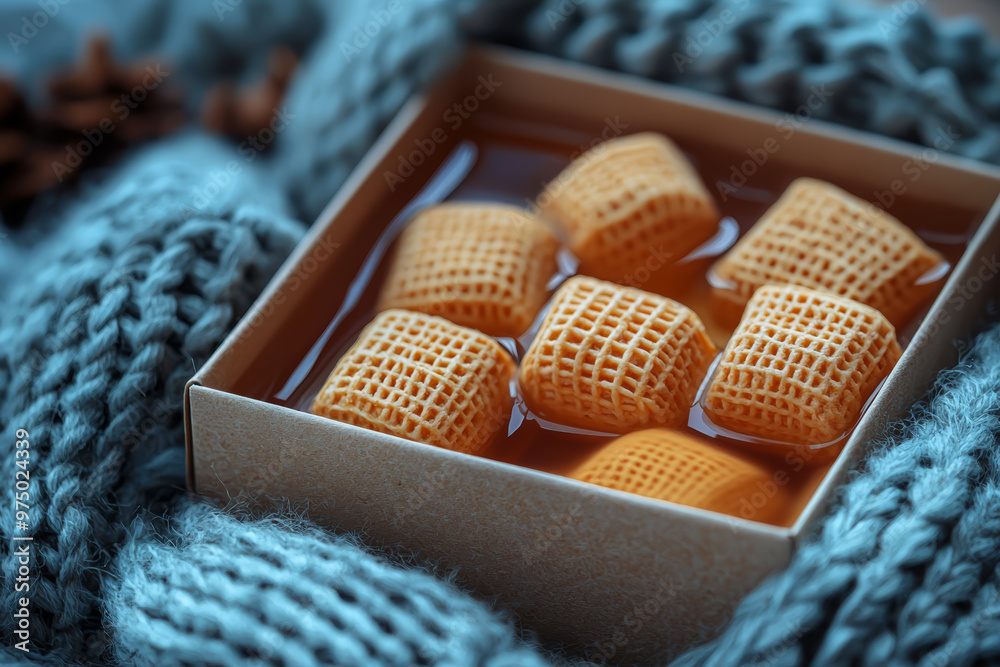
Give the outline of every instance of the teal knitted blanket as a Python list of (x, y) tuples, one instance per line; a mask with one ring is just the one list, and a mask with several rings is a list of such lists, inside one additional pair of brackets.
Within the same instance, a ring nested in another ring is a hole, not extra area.
[[(192, 130), (140, 149), (113, 167), (37, 201), (24, 227), (0, 227), (0, 430), (8, 473), (0, 476), (2, 654), (5, 664), (524, 666), (559, 664), (564, 658), (514, 629), (514, 619), (461, 591), (426, 566), (380, 555), (351, 536), (324, 532), (290, 509), (282, 515), (225, 514), (183, 493), (182, 384), (222, 341), (400, 105), (445, 68), (470, 38), (496, 41), (793, 112), (818, 85), (836, 93), (816, 114), (824, 119), (927, 145), (944, 126), (959, 134), (953, 152), (1000, 163), (1000, 52), (973, 20), (937, 21), (915, 0), (880, 9), (824, 0), (515, 0), (510, 2), (403, 0), (323, 6), (312, 0), (152, 0), (148, 2), (8, 0), (0, 9), (5, 42), (0, 63), (32, 91), (45, 73), (72, 61), (96, 25), (108, 31), (120, 58), (155, 52), (165, 57), (194, 100), (222, 76), (254, 77), (271, 45), (290, 43), (308, 54), (285, 101), (288, 124), (269, 155), (246, 162), (234, 146)], [(962, 364), (941, 376), (934, 393), (849, 482), (822, 527), (789, 566), (748, 597), (720, 638), (677, 659), (678, 665), (975, 665), (1000, 663), (1000, 326), (990, 325), (968, 342)], [(22, 530), (13, 501), (19, 449), (29, 449), (33, 501)], [(234, 158), (240, 171), (209, 197), (198, 196)], [(32, 537), (29, 562), (14, 535)], [(21, 598), (28, 596), (31, 622), (24, 623)]]

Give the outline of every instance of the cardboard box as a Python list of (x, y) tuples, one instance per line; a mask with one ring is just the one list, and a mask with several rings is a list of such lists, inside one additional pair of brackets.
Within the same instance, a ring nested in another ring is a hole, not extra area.
[[(601, 661), (666, 659), (719, 633), (741, 598), (770, 573), (780, 569), (823, 514), (848, 469), (889, 422), (900, 419), (931, 384), (938, 370), (956, 362), (955, 339), (966, 338), (981, 314), (999, 249), (1000, 169), (809, 119), (812, 107), (781, 114), (672, 87), (509, 50), (479, 48), (436, 88), (409, 101), (368, 153), (258, 301), (185, 390), (189, 487), (225, 502), (244, 493), (260, 493), (306, 506), (317, 522), (366, 533), (370, 539), (409, 550), (458, 570), (458, 582), (516, 612), (525, 626)], [(496, 126), (524, 116), (585, 128), (595, 140), (616, 123), (634, 131), (656, 129), (681, 142), (692, 141), (729, 150), (732, 183), (751, 180), (752, 164), (854, 185), (855, 194), (916, 211), (926, 202), (967, 212), (983, 222), (894, 369), (829, 471), (810, 482), (816, 490), (783, 526), (760, 523), (599, 488), (540, 471), (426, 446), (331, 421), (268, 400), (281, 373), (303, 358), (336, 311), (389, 206), (402, 214), (434, 170), (461, 148), (478, 115)]]

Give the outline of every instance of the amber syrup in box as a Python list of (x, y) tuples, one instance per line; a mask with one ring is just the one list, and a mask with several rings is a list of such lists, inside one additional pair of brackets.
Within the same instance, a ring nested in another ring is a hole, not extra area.
[[(256, 371), (239, 379), (236, 393), (307, 412), (329, 373), (376, 313), (375, 306), (392, 254), (394, 242), (411, 217), (423, 207), (444, 201), (489, 201), (531, 208), (535, 196), (574, 158), (603, 139), (654, 128), (620, 128), (610, 121), (601, 128), (582, 123), (553, 125), (530, 114), (498, 115), (480, 111), (465, 124), (461, 133), (438, 148), (419, 169), (400, 156), (399, 165), (410, 168), (386, 172), (386, 196), (378, 212), (354, 238), (350, 250), (322, 269), (331, 287), (324, 301), (308, 301), (285, 326), (282, 345), (251, 366)], [(671, 136), (691, 161), (712, 194), (723, 217), (715, 236), (673, 266), (665, 267), (651, 247), (649, 261), (620, 282), (670, 297), (697, 312), (721, 353), (735, 326), (731, 316), (715, 311), (708, 269), (756, 222), (797, 176), (825, 177), (820, 168), (805, 173), (782, 164), (776, 157), (741, 180), (732, 177), (749, 158), (738, 147), (725, 149), (686, 141), (684, 137)], [(699, 402), (705, 383), (685, 428), (694, 434), (775, 470), (775, 479), (790, 500), (786, 513), (773, 521), (778, 525), (791, 526), (850, 434), (821, 447), (776, 446), (717, 427), (705, 415)], [(568, 474), (587, 457), (619, 434), (583, 431), (548, 421), (527, 409), (514, 382), (515, 404), (504, 432), (485, 455), (496, 460), (556, 474)], [(949, 264), (925, 279), (935, 281), (939, 290), (950, 268), (958, 261), (984, 213), (898, 197), (888, 212), (913, 229), (924, 242), (942, 254)], [(528, 332), (516, 339), (497, 339), (519, 362), (545, 312)], [(571, 253), (561, 250), (558, 273), (549, 283), (550, 293), (577, 268)], [(918, 313), (896, 331), (902, 346), (912, 337), (933, 300), (929, 298)], [(869, 202), (876, 194), (840, 180), (826, 179)]]

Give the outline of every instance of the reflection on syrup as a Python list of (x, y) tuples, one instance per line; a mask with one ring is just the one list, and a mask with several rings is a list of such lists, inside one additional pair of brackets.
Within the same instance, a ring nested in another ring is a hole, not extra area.
[(322, 334), (282, 387), (275, 394), (275, 398), (286, 402), (297, 394), (302, 398), (300, 390), (316, 366), (324, 349), (332, 344), (342, 355), (350, 346), (336, 345), (338, 340), (342, 342), (347, 331), (353, 331), (352, 340), (360, 333), (360, 328), (345, 326), (349, 317), (360, 310), (363, 297), (372, 291), (376, 272), (384, 265), (391, 246), (414, 214), (429, 205), (440, 202), (466, 178), (476, 161), (477, 153), (475, 145), (470, 142), (463, 142), (454, 151), (430, 181), (406, 207), (396, 215), (382, 233), (364, 261), (358, 274), (351, 282), (346, 295), (339, 309)]
[[(454, 147), (432, 176), (402, 209), (387, 200), (384, 222), (372, 221), (373, 230), (359, 234), (358, 252), (369, 251), (337, 308), (313, 333), (308, 351), (295, 363), (273, 367), (273, 376), (254, 383), (250, 377), (241, 393), (306, 411), (333, 367), (375, 313), (375, 305), (395, 239), (417, 209), (446, 200), (484, 200), (530, 207), (535, 195), (578, 154), (588, 147), (601, 128), (577, 131), (527, 120), (496, 117), (482, 112), (468, 123), (471, 134)], [(636, 273), (627, 284), (672, 298), (696, 311), (721, 352), (736, 325), (715, 313), (708, 276), (710, 266), (736, 242), (778, 197), (794, 178), (804, 175), (776, 163), (769, 164), (767, 180), (734, 189), (729, 183), (730, 167), (739, 159), (739, 152), (686, 143), (674, 136), (715, 196), (723, 217), (716, 235), (670, 267)], [(514, 381), (511, 388), (515, 403), (503, 434), (485, 455), (492, 459), (557, 474), (567, 474), (616, 435), (584, 431), (547, 421), (527, 409)], [(821, 450), (793, 446), (774, 454), (773, 443), (759, 442), (714, 426), (696, 402), (685, 429), (716, 444), (746, 453), (749, 446), (760, 462), (789, 477), (785, 486), (792, 498), (787, 515), (775, 522), (790, 526), (820, 481), (849, 434)], [(892, 211), (950, 263), (926, 280), (941, 280), (962, 253), (982, 214), (899, 199)], [(497, 339), (517, 361), (523, 356), (544, 316), (544, 311), (522, 337)], [(548, 284), (550, 294), (577, 269), (574, 257), (564, 249), (559, 254), (559, 271)], [(898, 332), (901, 344), (911, 337), (930, 304), (930, 298), (922, 311)], [(302, 313), (301, 322), (322, 320), (314, 313)], [(864, 199), (864, 190), (837, 183)], [(954, 233), (959, 220), (964, 221), (963, 233)], [(267, 367), (263, 359), (256, 367)]]
[[(738, 433), (717, 424), (708, 416), (704, 406), (705, 396), (724, 353), (720, 352), (711, 365), (698, 391), (696, 400), (689, 413), (686, 429), (702, 434), (717, 444), (730, 446), (743, 450), (750, 449), (763, 454), (779, 455), (791, 450), (806, 452), (809, 459), (819, 461), (829, 459), (836, 455), (847, 442), (853, 429), (849, 429), (831, 441), (807, 446)], [(866, 400), (859, 414), (863, 415), (874, 400), (885, 381), (883, 380)]]

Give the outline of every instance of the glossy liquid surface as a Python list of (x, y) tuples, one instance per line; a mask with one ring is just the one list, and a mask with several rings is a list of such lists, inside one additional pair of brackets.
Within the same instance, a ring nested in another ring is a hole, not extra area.
[[(468, 200), (491, 201), (530, 207), (535, 196), (575, 157), (594, 144), (605, 128), (552, 126), (534, 120), (492, 115), (484, 111), (472, 118), (463, 136), (444, 149), (436, 162), (414, 176), (386, 200), (382, 210), (353, 238), (351, 252), (343, 254), (329, 278), (330, 290), (286, 324), (281, 348), (252, 366), (256, 371), (239, 379), (235, 392), (306, 412), (333, 367), (373, 317), (381, 283), (386, 273), (394, 242), (414, 212), (435, 202)], [(735, 191), (728, 186), (723, 199), (718, 183), (729, 183), (733, 167), (746, 159), (738, 150), (722, 150), (672, 137), (683, 149), (716, 199), (723, 219), (715, 236), (673, 267), (639, 271), (629, 278), (636, 287), (671, 297), (696, 311), (721, 352), (735, 324), (714, 310), (707, 274), (712, 263), (727, 251), (778, 198), (790, 182), (801, 175), (824, 179), (822, 171), (794, 172), (774, 159)], [(514, 385), (515, 405), (505, 431), (484, 455), (492, 459), (557, 474), (567, 474), (616, 435), (587, 432), (546, 421), (528, 410)], [(769, 522), (790, 526), (817, 486), (850, 433), (820, 449), (774, 446), (715, 427), (696, 403), (685, 428), (718, 445), (772, 468), (788, 500), (787, 512)], [(902, 197), (887, 211), (910, 226), (927, 244), (940, 252), (952, 267), (957, 262), (985, 212), (955, 209)], [(559, 271), (548, 284), (551, 290), (575, 271), (576, 261), (568, 251), (560, 252)], [(497, 339), (519, 361), (534, 334), (534, 327), (518, 339)], [(905, 346), (933, 301), (932, 297), (912, 320), (896, 332)], [(872, 199), (874, 193), (828, 177), (830, 181), (864, 199)], [(944, 284), (946, 270), (934, 276), (938, 289)], [(755, 518), (749, 507), (745, 518)]]

